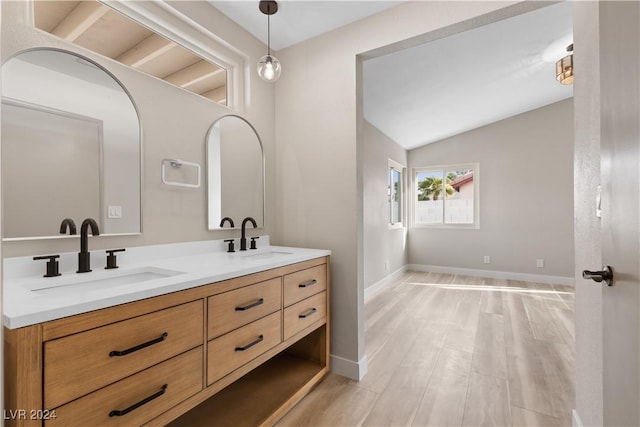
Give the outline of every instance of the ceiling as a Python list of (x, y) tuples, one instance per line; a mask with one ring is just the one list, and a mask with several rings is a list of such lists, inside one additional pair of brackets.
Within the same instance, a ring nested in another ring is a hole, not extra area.
[[(271, 16), (271, 46), (273, 50), (279, 50), (380, 12), (403, 2), (401, 1), (356, 1), (278, 0), (278, 13)], [(258, 0), (252, 1), (222, 1), (208, 0), (208, 2), (257, 38), (267, 45), (267, 18), (258, 9)]]
[(468, 31), (366, 61), (363, 67), (364, 117), (371, 123), (406, 149), (412, 149), (571, 97), (573, 93), (572, 86), (563, 86), (555, 80), (555, 61), (566, 55), (566, 46), (572, 42), (572, 5), (567, 1)]
[[(572, 42), (572, 6), (570, 2), (563, 2), (387, 55), (367, 60), (363, 67), (364, 118), (406, 149), (412, 149), (571, 97), (573, 93), (573, 86), (564, 86), (555, 81), (555, 62), (566, 54), (566, 46)], [(271, 45), (274, 50), (281, 49), (400, 4), (402, 1), (279, 1), (279, 12), (271, 18)], [(211, 4), (266, 44), (266, 18), (258, 9), (258, 1), (208, 1)]]

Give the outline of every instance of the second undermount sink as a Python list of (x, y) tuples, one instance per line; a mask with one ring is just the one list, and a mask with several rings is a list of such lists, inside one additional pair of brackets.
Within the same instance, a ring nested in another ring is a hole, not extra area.
[(243, 255), (242, 258), (247, 261), (259, 261), (270, 260), (291, 254), (291, 252), (279, 251), (272, 250), (274, 251), (259, 252), (259, 253)]
[(45, 295), (59, 296), (96, 291), (112, 288), (124, 285), (131, 285), (143, 282), (184, 274), (184, 272), (148, 266), (139, 268), (118, 270), (102, 271), (91, 273), (76, 274), (47, 279), (47, 283), (33, 287), (30, 291)]

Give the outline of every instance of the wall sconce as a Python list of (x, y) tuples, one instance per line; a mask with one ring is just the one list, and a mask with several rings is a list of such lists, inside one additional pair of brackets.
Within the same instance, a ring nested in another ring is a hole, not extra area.
[(569, 54), (556, 62), (556, 78), (560, 83), (564, 85), (568, 85), (573, 84), (574, 77), (573, 70), (573, 44), (570, 44), (566, 49)]
[(280, 77), (281, 71), (281, 66), (279, 60), (275, 57), (271, 55), (270, 46), (270, 16), (278, 12), (278, 5), (276, 1), (267, 1), (263, 0), (259, 2), (259, 9), (263, 14), (267, 15), (268, 23), (268, 53), (259, 60), (257, 69), (259, 77), (266, 82), (275, 82)]

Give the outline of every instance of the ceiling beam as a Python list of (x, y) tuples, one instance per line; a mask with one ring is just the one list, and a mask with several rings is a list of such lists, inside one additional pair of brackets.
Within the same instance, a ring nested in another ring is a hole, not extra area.
[(201, 60), (166, 77), (164, 80), (181, 87), (186, 88), (204, 80), (214, 77), (226, 71), (225, 69), (217, 67), (214, 65), (204, 60)]
[(80, 1), (78, 5), (57, 25), (51, 33), (69, 42), (73, 42), (111, 9), (103, 4), (96, 1)]
[(201, 95), (218, 103), (225, 104), (226, 104), (226, 85), (225, 85), (209, 91), (202, 94)]
[(122, 54), (116, 60), (126, 65), (137, 68), (143, 65), (165, 53), (177, 45), (173, 42), (157, 34), (153, 34), (142, 41)]

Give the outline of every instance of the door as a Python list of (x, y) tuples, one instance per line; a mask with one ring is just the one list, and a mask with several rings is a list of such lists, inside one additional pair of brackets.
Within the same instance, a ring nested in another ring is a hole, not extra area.
[(603, 406), (604, 424), (608, 426), (640, 426), (640, 247), (640, 109), (639, 105), (640, 87), (640, 4), (635, 2), (600, 2), (601, 143), (602, 221), (602, 247), (603, 265), (610, 265), (615, 273), (612, 286), (605, 286), (603, 293)]

